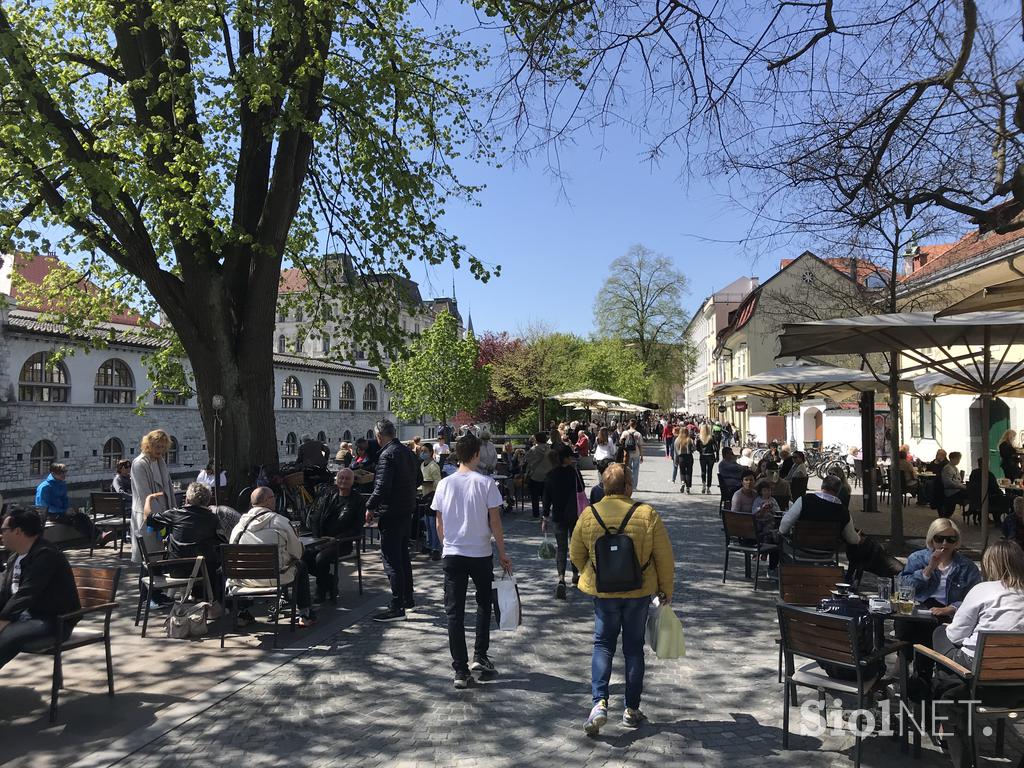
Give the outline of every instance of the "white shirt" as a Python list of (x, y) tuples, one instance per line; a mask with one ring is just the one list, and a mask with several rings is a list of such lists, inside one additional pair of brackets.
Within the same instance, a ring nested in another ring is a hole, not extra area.
[(431, 506), (441, 517), (444, 537), (443, 546), (443, 556), (456, 555), (478, 558), (492, 555), (489, 509), (502, 507), (502, 497), (494, 480), (475, 471), (467, 472), (460, 471), (441, 480), (438, 484)]
[(443, 444), (439, 443), (435, 443), (433, 447), (435, 460), (440, 464), (442, 464), (441, 458), (448, 455), (450, 452), (450, 447), (447, 443)]
[(947, 638), (954, 643), (962, 643), (962, 650), (969, 656), (975, 656), (979, 630), (997, 630), (1020, 631), (1024, 630), (1024, 593), (1007, 589), (1000, 581), (987, 581), (976, 585), (968, 593), (954, 615), (951, 623), (946, 629)]
[[(198, 474), (196, 482), (206, 485), (208, 487), (213, 488), (214, 484), (214, 478), (215, 476), (213, 472), (208, 472), (204, 469)], [(226, 471), (221, 472), (220, 486), (224, 488), (227, 484), (226, 475)]]
[(593, 456), (595, 461), (600, 461), (606, 459), (614, 459), (616, 448), (615, 442), (610, 437), (606, 443), (597, 443), (595, 447)]
[(18, 556), (15, 560), (12, 571), (12, 575), (11, 590), (12, 596), (17, 594), (20, 588), (20, 584), (22, 569), (22, 562), (25, 556), (24, 554)]
[(754, 463), (752, 457), (744, 456), (740, 456), (737, 460), (737, 464), (744, 467), (752, 467)]

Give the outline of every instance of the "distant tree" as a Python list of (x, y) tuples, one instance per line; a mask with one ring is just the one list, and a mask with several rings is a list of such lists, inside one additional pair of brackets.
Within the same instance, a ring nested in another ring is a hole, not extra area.
[[(517, 417), (531, 405), (532, 399), (521, 394), (513, 394), (509, 397), (501, 397), (495, 390), (492, 382), (488, 389), (487, 395), (473, 414), (476, 420), (489, 423), (498, 432), (505, 432), (509, 421)], [(507, 358), (521, 354), (526, 343), (520, 339), (511, 338), (507, 332), (498, 334), (486, 333), (479, 339), (478, 367), (490, 366), (491, 371)]]
[(586, 342), (583, 348), (577, 372), (579, 387), (591, 388), (621, 397), (635, 403), (644, 403), (651, 397), (652, 378), (646, 371), (643, 363), (635, 349), (623, 345), (618, 341), (607, 339)]
[(460, 411), (475, 411), (487, 394), (490, 371), (490, 365), (478, 366), (479, 352), (476, 340), (471, 334), (461, 339), (455, 317), (447, 311), (442, 311), (433, 324), (411, 343), (407, 356), (390, 366), (385, 375), (388, 385), (396, 395), (394, 409), (397, 418), (412, 420), (427, 415), (446, 421)]
[(553, 333), (539, 325), (527, 331), (524, 345), (495, 363), (491, 370), (493, 392), (501, 399), (525, 398), (535, 405), (537, 416), (537, 427), (542, 430), (546, 425), (546, 401), (551, 395), (576, 387), (578, 380), (578, 367), (585, 341), (571, 334)]
[(685, 378), (688, 358), (693, 357), (684, 352), (691, 344), (685, 333), (689, 315), (683, 307), (683, 299), (690, 289), (686, 276), (675, 267), (670, 259), (641, 245), (633, 245), (626, 254), (615, 259), (609, 266), (609, 275), (595, 298), (594, 309), (598, 337), (619, 340), (635, 349), (654, 388), (664, 397)]

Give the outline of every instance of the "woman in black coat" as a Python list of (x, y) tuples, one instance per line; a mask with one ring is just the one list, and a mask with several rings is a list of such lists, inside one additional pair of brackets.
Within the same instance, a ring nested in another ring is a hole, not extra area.
[[(577, 493), (584, 489), (582, 477), (576, 466), (572, 450), (568, 445), (563, 443), (556, 446), (551, 452), (557, 465), (548, 473), (544, 489), (544, 502), (545, 514), (541, 529), (546, 531), (549, 520), (553, 524), (556, 542), (556, 557), (555, 561), (558, 574), (558, 582), (555, 595), (557, 599), (565, 599), (566, 595), (565, 575), (568, 547), (578, 516)], [(577, 585), (579, 576), (573, 565), (573, 584)]]

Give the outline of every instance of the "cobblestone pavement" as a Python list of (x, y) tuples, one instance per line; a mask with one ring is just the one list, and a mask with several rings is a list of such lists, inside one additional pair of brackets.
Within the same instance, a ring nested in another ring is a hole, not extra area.
[[(464, 692), (454, 691), (441, 604), (440, 565), (419, 559), (416, 580), (420, 608), (406, 622), (382, 626), (365, 619), (157, 740), (122, 763), (147, 768), (199, 764), (405, 766), (546, 766), (563, 765), (852, 766), (852, 736), (793, 737), (788, 753), (781, 750), (781, 687), (776, 680), (777, 651), (773, 593), (754, 594), (739, 565), (726, 585), (721, 584), (722, 543), (715, 496), (683, 495), (669, 482), (670, 466), (650, 448), (636, 497), (655, 505), (665, 518), (677, 557), (677, 607), (685, 627), (689, 656), (673, 662), (648, 658), (643, 707), (652, 722), (637, 731), (619, 725), (622, 706), (621, 656), (616, 657), (609, 724), (597, 739), (585, 737), (580, 726), (590, 706), (589, 685), (592, 609), (585, 596), (571, 591), (568, 602), (555, 602), (553, 565), (536, 557), (540, 530), (527, 511), (507, 518), (506, 529), (524, 603), (524, 626), (514, 633), (492, 632), (491, 655), (500, 676)], [(874, 768), (912, 763), (923, 768), (949, 764), (938, 752), (928, 750), (914, 762), (891, 739), (873, 738), (865, 742), (864, 765)]]

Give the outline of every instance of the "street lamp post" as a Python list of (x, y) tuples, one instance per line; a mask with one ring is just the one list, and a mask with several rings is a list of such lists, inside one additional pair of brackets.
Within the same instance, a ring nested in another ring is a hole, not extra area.
[(219, 462), (220, 458), (218, 449), (219, 447), (219, 440), (222, 421), (221, 413), (226, 403), (225, 397), (219, 394), (215, 394), (212, 398), (211, 402), (214, 414), (213, 443), (214, 497), (214, 504), (219, 506), (220, 467)]

